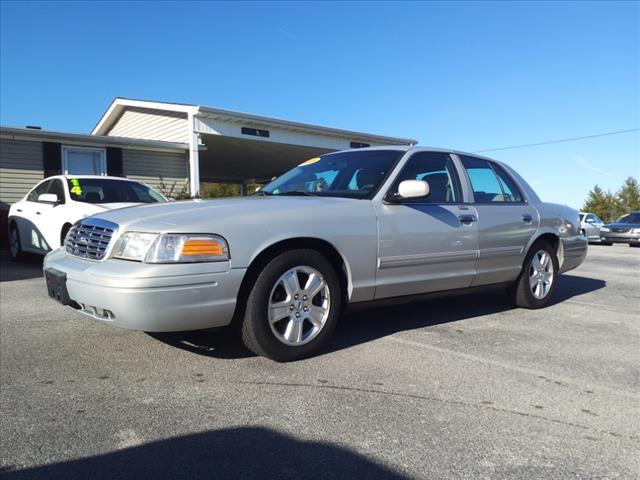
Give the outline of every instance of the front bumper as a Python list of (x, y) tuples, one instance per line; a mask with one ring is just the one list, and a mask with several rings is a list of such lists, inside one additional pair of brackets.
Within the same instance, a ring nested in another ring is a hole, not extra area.
[(600, 238), (602, 242), (621, 243), (640, 243), (640, 234), (628, 232), (624, 233), (608, 232), (604, 232), (600, 231)]
[(155, 265), (114, 259), (98, 262), (72, 256), (61, 249), (51, 252), (45, 257), (43, 269), (52, 268), (66, 273), (66, 285), (70, 299), (79, 305), (78, 311), (99, 321), (123, 328), (153, 332), (181, 331), (203, 329), (228, 325), (232, 319), (240, 286), (246, 269), (230, 269), (227, 262), (188, 264)]

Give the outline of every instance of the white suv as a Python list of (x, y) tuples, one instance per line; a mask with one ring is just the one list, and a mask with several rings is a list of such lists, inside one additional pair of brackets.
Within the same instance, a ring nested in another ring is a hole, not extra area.
[(102, 211), (149, 203), (166, 202), (167, 200), (162, 194), (139, 182), (119, 177), (97, 176), (79, 176), (61, 175), (46, 178), (38, 184), (21, 200), (10, 207), (8, 221), (11, 259), (17, 260), (25, 252), (44, 254), (61, 246), (70, 227), (79, 220)]

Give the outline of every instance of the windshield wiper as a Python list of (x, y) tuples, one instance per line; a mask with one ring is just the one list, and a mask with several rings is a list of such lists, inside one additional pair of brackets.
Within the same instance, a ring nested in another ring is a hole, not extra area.
[(265, 190), (258, 190), (252, 195), (255, 196), (265, 196), (272, 195), (272, 193), (264, 191)]
[(285, 196), (315, 196), (315, 194), (310, 192), (304, 191), (296, 190), (294, 191), (289, 191), (276, 194), (274, 195)]

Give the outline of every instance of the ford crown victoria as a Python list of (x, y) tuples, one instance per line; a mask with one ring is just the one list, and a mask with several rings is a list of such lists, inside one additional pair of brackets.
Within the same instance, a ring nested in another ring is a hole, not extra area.
[(248, 349), (280, 362), (316, 354), (326, 345), (345, 306), (379, 300), (489, 286), (506, 287), (516, 305), (526, 308), (541, 308), (551, 303), (559, 274), (579, 266), (587, 254), (587, 238), (581, 234), (578, 212), (566, 206), (542, 202), (528, 184), (509, 166), (487, 158), (448, 150), (402, 146), (369, 148), (332, 153), (306, 161), (247, 198), (162, 203), (105, 212), (79, 221), (68, 233), (63, 247), (46, 255), (44, 269), (49, 295), (95, 320), (120, 327), (153, 332), (183, 331), (236, 324)]

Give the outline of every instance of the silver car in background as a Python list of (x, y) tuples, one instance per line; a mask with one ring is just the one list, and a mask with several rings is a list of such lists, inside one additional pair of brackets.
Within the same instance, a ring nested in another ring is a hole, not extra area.
[(317, 354), (326, 345), (344, 308), (349, 305), (485, 287), (506, 287), (516, 306), (539, 309), (552, 303), (558, 275), (580, 265), (586, 256), (587, 240), (582, 234), (578, 212), (566, 206), (542, 202), (528, 184), (509, 166), (487, 158), (449, 150), (402, 146), (369, 148), (332, 153), (308, 160), (270, 183), (252, 197), (166, 203), (105, 212), (78, 222), (69, 232), (64, 247), (48, 254), (43, 265), (49, 296), (98, 321), (123, 328), (160, 332), (202, 329), (233, 324), (240, 330), (245, 345), (256, 353), (282, 362)]
[(640, 247), (640, 211), (634, 211), (622, 216), (614, 222), (603, 226), (600, 230), (601, 241), (608, 244), (615, 243), (626, 243), (633, 247)]
[(605, 223), (596, 215), (592, 213), (580, 212), (581, 231), (583, 235), (587, 237), (587, 238), (590, 243), (597, 242), (601, 243), (604, 245), (611, 245), (611, 243), (603, 242), (601, 240), (600, 233), (600, 229)]

